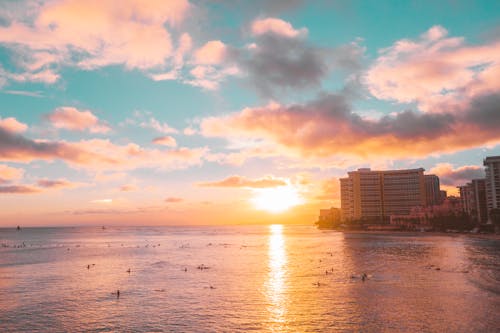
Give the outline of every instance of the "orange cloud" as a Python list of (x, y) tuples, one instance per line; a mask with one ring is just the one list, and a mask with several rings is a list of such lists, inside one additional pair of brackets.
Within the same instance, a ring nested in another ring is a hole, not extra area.
[(477, 98), (466, 112), (455, 112), (432, 114), (404, 111), (391, 116), (385, 116), (378, 120), (366, 119), (351, 111), (351, 107), (345, 97), (331, 94), (323, 96), (307, 104), (287, 106), (271, 105), (255, 108), (247, 108), (241, 111), (224, 116), (204, 118), (200, 125), (202, 134), (208, 137), (220, 137), (228, 140), (247, 141), (254, 147), (274, 147), (283, 155), (299, 157), (327, 157), (337, 155), (350, 155), (366, 157), (381, 156), (396, 158), (423, 156), (433, 153), (452, 152), (473, 147), (500, 142), (500, 116), (496, 108), (500, 101), (500, 95), (488, 95)]
[(13, 180), (21, 179), (22, 178), (24, 174), (24, 170), (22, 169), (15, 168), (5, 165), (0, 164), (0, 184), (3, 183)]
[(307, 29), (303, 28), (298, 30), (294, 29), (290, 23), (280, 19), (276, 18), (267, 18), (263, 19), (259, 19), (254, 21), (251, 26), (251, 30), (252, 34), (257, 36), (270, 33), (282, 36), (289, 38), (293, 38), (302, 36), (307, 34)]
[(80, 111), (73, 107), (59, 107), (47, 116), (47, 119), (51, 122), (54, 127), (71, 130), (81, 131), (88, 130), (92, 133), (105, 133), (111, 131), (110, 127), (102, 122), (89, 110)]
[(184, 201), (184, 199), (176, 197), (169, 197), (165, 199), (165, 202), (170, 203), (179, 203), (183, 201)]
[(263, 178), (252, 180), (245, 177), (235, 175), (220, 181), (199, 183), (198, 186), (205, 187), (225, 187), (248, 188), (268, 188), (281, 186), (285, 186), (288, 184), (282, 179), (269, 176)]
[(338, 201), (340, 198), (340, 184), (338, 178), (333, 178), (322, 181), (320, 194), (316, 196), (316, 199), (324, 201)]
[(119, 188), (119, 190), (122, 192), (127, 192), (136, 190), (136, 186), (132, 185), (124, 185)]

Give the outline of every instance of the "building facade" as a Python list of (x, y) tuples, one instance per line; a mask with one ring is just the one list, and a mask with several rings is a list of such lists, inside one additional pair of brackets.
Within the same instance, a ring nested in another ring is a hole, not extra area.
[(486, 194), (486, 183), (485, 179), (474, 179), (465, 185), (458, 186), (460, 197), (461, 204), (464, 212), (468, 214), (474, 222), (479, 223), (486, 223), (488, 218), (488, 214)]
[(341, 221), (341, 210), (338, 208), (331, 207), (333, 208), (327, 209), (320, 209), (320, 214), (316, 223), (317, 224), (319, 228), (332, 228), (339, 225)]
[(489, 219), (490, 217), (490, 213), (492, 209), (500, 209), (500, 156), (491, 156), (484, 159), (483, 163), (485, 167), (485, 187), (487, 208)]
[(429, 206), (437, 205), (441, 203), (440, 186), (440, 184), (439, 177), (435, 175), (425, 175), (426, 201), (426, 205)]
[(360, 220), (387, 223), (391, 215), (401, 215), (408, 214), (413, 207), (426, 205), (426, 193), (425, 180), (422, 168), (417, 169), (374, 171), (366, 168), (355, 171), (348, 172), (348, 177), (340, 179), (341, 195), (341, 209), (343, 221)]

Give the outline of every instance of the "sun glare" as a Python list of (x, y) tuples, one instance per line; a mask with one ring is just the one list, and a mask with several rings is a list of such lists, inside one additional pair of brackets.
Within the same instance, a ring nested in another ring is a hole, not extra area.
[(273, 213), (280, 213), (285, 211), (292, 207), (302, 203), (302, 200), (296, 188), (290, 185), (272, 188), (258, 189), (254, 189), (254, 196), (251, 200), (256, 209), (265, 211)]

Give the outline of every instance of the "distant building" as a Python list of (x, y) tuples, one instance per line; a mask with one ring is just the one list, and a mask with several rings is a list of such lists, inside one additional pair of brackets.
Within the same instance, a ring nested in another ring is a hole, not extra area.
[(417, 169), (395, 170), (373, 171), (368, 168), (364, 168), (354, 171), (348, 172), (348, 177), (340, 179), (341, 195), (341, 204), (342, 218), (344, 221), (355, 220), (361, 220), (373, 222), (388, 222), (391, 215), (407, 215), (414, 206), (426, 206), (426, 195), (425, 180), (422, 168)]
[(447, 191), (443, 190), (440, 190), (440, 203), (443, 203), (447, 198)]
[(490, 213), (492, 209), (500, 209), (500, 156), (491, 156), (485, 158), (483, 162), (485, 169), (485, 186), (487, 207), (489, 219), (491, 220)]
[(424, 206), (413, 207), (409, 214), (401, 215), (391, 215), (390, 220), (390, 224), (411, 230), (427, 230), (432, 228), (432, 220), (436, 218), (450, 216), (460, 216), (463, 212), (463, 208), (460, 199), (452, 196), (447, 198), (444, 202), (438, 205), (422, 207)]
[(333, 208), (327, 209), (320, 209), (320, 214), (318, 220), (316, 224), (317, 224), (319, 228), (332, 228), (339, 225), (341, 221), (341, 210), (338, 208), (331, 207)]
[(460, 199), (463, 210), (474, 222), (481, 223), (487, 223), (487, 207), (486, 194), (485, 179), (474, 179), (469, 183), (458, 187), (460, 194)]
[(488, 214), (486, 194), (486, 179), (473, 179), (471, 183), (473, 195), (474, 195), (474, 202), (475, 206), (474, 208), (476, 221), (480, 223), (486, 223), (488, 219)]
[(471, 211), (473, 206), (472, 201), (473, 196), (472, 193), (472, 189), (470, 185), (470, 183), (467, 184), (458, 186), (461, 204), (464, 212), (468, 214), (470, 214)]
[(425, 175), (424, 178), (425, 178), (426, 200), (426, 205), (429, 206), (437, 205), (441, 203), (440, 190), (440, 184), (439, 177), (435, 175)]

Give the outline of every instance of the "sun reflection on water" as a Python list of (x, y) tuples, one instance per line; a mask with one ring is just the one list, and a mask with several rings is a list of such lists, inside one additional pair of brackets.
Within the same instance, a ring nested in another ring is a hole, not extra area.
[(268, 300), (268, 309), (270, 317), (270, 322), (277, 325), (278, 331), (285, 324), (286, 306), (286, 301), (285, 286), (287, 271), (287, 260), (285, 244), (285, 239), (283, 235), (283, 225), (270, 225), (269, 228), (268, 261), (269, 272), (268, 279), (266, 282), (266, 296)]

